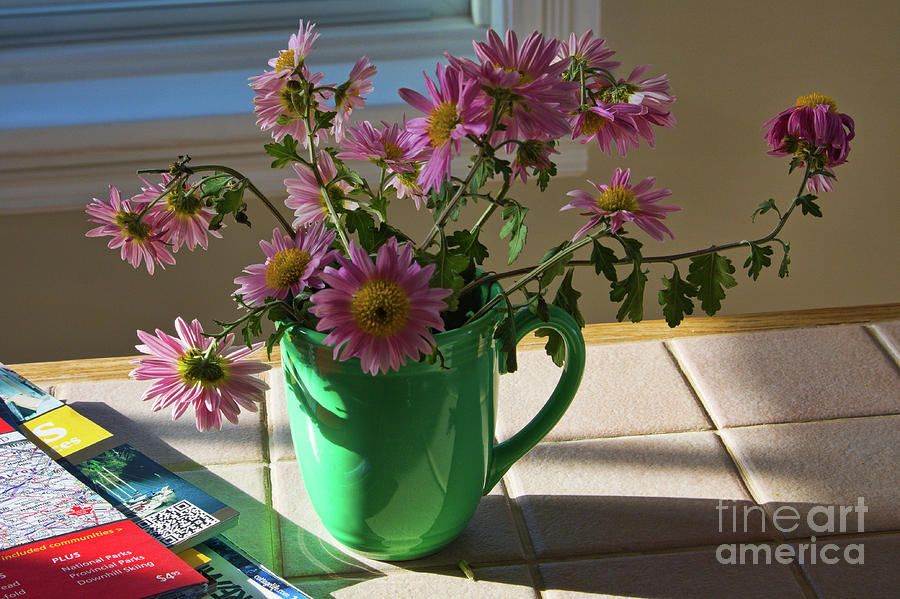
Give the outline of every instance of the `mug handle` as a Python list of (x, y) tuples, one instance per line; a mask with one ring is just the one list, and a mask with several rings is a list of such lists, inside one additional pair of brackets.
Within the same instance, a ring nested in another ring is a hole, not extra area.
[(565, 342), (566, 357), (560, 378), (554, 390), (545, 404), (529, 423), (509, 439), (493, 447), (491, 455), (491, 461), (483, 492), (484, 496), (491, 490), (514, 463), (544, 438), (565, 413), (576, 393), (582, 378), (585, 364), (585, 346), (580, 328), (568, 313), (554, 305), (549, 305), (550, 318), (549, 322), (544, 322), (526, 309), (520, 310), (515, 316), (517, 343), (523, 339), (525, 335), (539, 328), (550, 328), (559, 333)]

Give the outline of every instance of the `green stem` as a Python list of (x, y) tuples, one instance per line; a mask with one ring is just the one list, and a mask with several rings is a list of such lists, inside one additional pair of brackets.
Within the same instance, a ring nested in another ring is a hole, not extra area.
[(307, 130), (308, 148), (312, 170), (320, 187), (326, 210), (335, 227), (339, 239), (344, 249), (346, 256), (350, 256), (350, 243), (346, 233), (328, 192), (327, 187), (319, 171), (317, 159), (315, 151), (315, 131), (313, 121), (314, 115), (314, 111), (307, 111)]
[[(212, 165), (204, 165), (185, 167), (189, 174), (195, 172), (216, 171), (220, 171), (225, 173), (244, 182), (253, 193), (266, 207), (273, 215), (287, 234), (293, 239), (296, 233), (291, 225), (277, 209), (274, 205), (248, 178), (238, 171), (232, 168), (222, 165)], [(169, 169), (144, 169), (137, 171), (138, 174), (149, 173), (168, 173)]]
[(498, 193), (496, 198), (492, 198), (488, 195), (485, 199), (490, 202), (489, 206), (487, 208), (475, 223), (470, 232), (475, 236), (480, 230), (483, 225), (492, 215), (495, 210), (502, 205), (502, 202), (511, 184), (511, 180), (507, 179)]
[[(709, 248), (667, 255), (642, 257), (641, 263), (661, 263), (695, 257), (716, 252), (724, 251), (750, 244), (762, 244), (773, 240), (783, 228), (793, 211), (799, 203), (799, 198), (803, 195), (804, 189), (809, 178), (810, 167), (807, 165), (802, 182), (796, 196), (789, 207), (781, 217), (775, 227), (766, 235), (754, 240), (746, 240), (711, 246)], [(540, 264), (483, 276), (474, 280), (460, 290), (460, 297), (480, 285), (532, 272), (544, 264)], [(572, 260), (567, 263), (568, 266), (592, 266), (593, 262), (589, 260)], [(633, 263), (629, 258), (613, 261), (614, 266)], [(560, 255), (558, 253), (553, 259)], [(511, 288), (509, 292), (515, 290)]]

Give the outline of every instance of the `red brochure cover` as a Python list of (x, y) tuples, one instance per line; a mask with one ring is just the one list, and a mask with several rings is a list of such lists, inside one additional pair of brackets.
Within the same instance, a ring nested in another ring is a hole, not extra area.
[(0, 419), (0, 597), (91, 599), (102, 597), (121, 599), (142, 599), (152, 597), (193, 597), (201, 595), (207, 580), (168, 550), (4, 421)]

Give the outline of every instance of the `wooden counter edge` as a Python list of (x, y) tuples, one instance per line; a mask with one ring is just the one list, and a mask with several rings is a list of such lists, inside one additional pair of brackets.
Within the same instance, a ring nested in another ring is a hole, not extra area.
[[(839, 325), (863, 324), (900, 319), (900, 303), (877, 305), (827, 308), (735, 315), (687, 318), (678, 328), (670, 328), (663, 319), (639, 322), (587, 324), (583, 332), (587, 345), (594, 345), (608, 343), (663, 340), (678, 337), (702, 335), (743, 333), (759, 331)], [(127, 357), (99, 358), (59, 361), (10, 364), (11, 368), (35, 383), (43, 381), (91, 381), (123, 379), (133, 367), (130, 362), (135, 356)], [(529, 335), (518, 346), (523, 350), (543, 348), (544, 340)], [(281, 364), (277, 347), (270, 362), (274, 366)], [(255, 358), (265, 360), (265, 350), (256, 353)]]

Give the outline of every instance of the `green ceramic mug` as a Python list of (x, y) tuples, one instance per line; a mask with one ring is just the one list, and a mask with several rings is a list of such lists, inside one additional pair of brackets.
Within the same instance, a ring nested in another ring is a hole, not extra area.
[(562, 417), (578, 389), (585, 363), (584, 343), (579, 327), (567, 313), (550, 305), (550, 322), (543, 322), (524, 309), (515, 316), (518, 340), (537, 328), (548, 327), (558, 331), (565, 341), (567, 356), (559, 382), (543, 408), (521, 431), (500, 445), (493, 445), (501, 352), (494, 334), (504, 312), (494, 311), (465, 326), (435, 335), (435, 341), (445, 360), (445, 370), (425, 362), (409, 362), (399, 370), (375, 376), (362, 372), (358, 358), (340, 362), (332, 360), (332, 348), (321, 344), (325, 334), (300, 328), (291, 329), (282, 339), (281, 350), (291, 431), (305, 486), (314, 507), (327, 530), (342, 544), (366, 556), (384, 560), (406, 560), (428, 555), (447, 545), (467, 526), (482, 496), (490, 491), (515, 461), (539, 442)]

